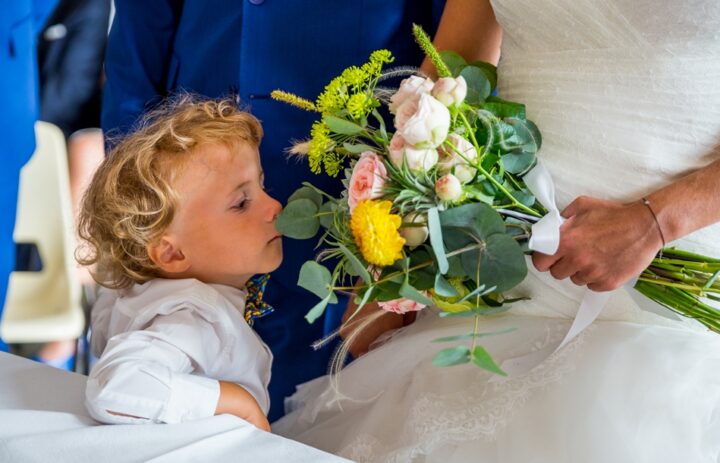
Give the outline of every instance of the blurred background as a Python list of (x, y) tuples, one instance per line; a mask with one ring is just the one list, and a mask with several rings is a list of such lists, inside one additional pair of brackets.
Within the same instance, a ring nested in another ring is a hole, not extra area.
[[(23, 2), (3, 0), (3, 29), (7, 45), (1, 64), (2, 102), (11, 109), (22, 108), (22, 112), (7, 111), (2, 129), (11, 139), (22, 133), (29, 122), (34, 129), (34, 146), (26, 163), (19, 162), (17, 205), (13, 236), (14, 250), (6, 252), (14, 262), (4, 292), (5, 303), (0, 315), (0, 350), (9, 351), (62, 369), (86, 372), (90, 361), (86, 346), (86, 322), (96, 289), (88, 270), (77, 265), (73, 257), (77, 243), (75, 220), (82, 195), (93, 173), (104, 157), (104, 143), (100, 123), (100, 110), (103, 86), (103, 60), (114, 9), (111, 0), (66, 0)], [(24, 92), (12, 82), (12, 78), (25, 80), (31, 87)], [(23, 151), (11, 142), (5, 149)], [(0, 246), (12, 246), (10, 242), (0, 242)], [(7, 275), (0, 275), (2, 286)]]

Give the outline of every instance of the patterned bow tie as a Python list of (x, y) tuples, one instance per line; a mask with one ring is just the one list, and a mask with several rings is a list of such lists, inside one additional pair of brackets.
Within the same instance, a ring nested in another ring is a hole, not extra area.
[(273, 307), (263, 301), (263, 297), (266, 285), (271, 275), (268, 274), (254, 276), (247, 282), (246, 287), (248, 293), (244, 315), (246, 321), (251, 327), (253, 324), (255, 319), (263, 317), (274, 311)]

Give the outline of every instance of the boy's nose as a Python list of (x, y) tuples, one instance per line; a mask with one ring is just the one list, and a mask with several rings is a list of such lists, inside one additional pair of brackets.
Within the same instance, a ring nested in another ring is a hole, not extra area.
[(270, 202), (269, 211), (269, 221), (273, 221), (277, 218), (280, 213), (282, 209), (282, 207), (281, 203), (272, 197), (268, 195), (268, 198)]

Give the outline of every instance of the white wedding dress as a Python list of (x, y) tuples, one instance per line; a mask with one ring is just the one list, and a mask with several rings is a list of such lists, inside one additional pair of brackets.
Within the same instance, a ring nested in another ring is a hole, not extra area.
[[(339, 376), (338, 395), (326, 377), (304, 384), (288, 402), (291, 413), (274, 425), (275, 432), (353, 460), (373, 462), (412, 462), (593, 463), (619, 462), (720, 463), (720, 336), (694, 323), (640, 309), (626, 288), (615, 292), (597, 322), (530, 373), (499, 383), (489, 381), (492, 375), (470, 364), (443, 369), (429, 364), (438, 349), (455, 345), (430, 342), (435, 338), (472, 332), (472, 319), (442, 319), (427, 309), (414, 324), (396, 333), (391, 340), (349, 365)], [(540, 156), (555, 179), (560, 209), (580, 194), (631, 201), (717, 159), (720, 142), (720, 2), (714, 0), (497, 0), (492, 3), (505, 34), (499, 71), (499, 96), (527, 104), (528, 117), (536, 122), (545, 137)], [(517, 293), (531, 296), (533, 300), (519, 303), (505, 316), (481, 319), (481, 332), (514, 327), (514, 332), (481, 339), (481, 344), (500, 362), (558, 342), (565, 334), (585, 290), (566, 282), (532, 271)], [(672, 244), (720, 258), (720, 226), (712, 225)]]

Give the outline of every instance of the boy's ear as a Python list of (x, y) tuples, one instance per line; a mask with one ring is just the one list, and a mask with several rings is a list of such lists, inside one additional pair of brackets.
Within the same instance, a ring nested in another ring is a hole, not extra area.
[(152, 261), (156, 265), (163, 271), (170, 274), (176, 274), (184, 272), (188, 270), (190, 266), (190, 262), (175, 243), (171, 237), (167, 236), (163, 236), (159, 241), (146, 246), (147, 253)]

